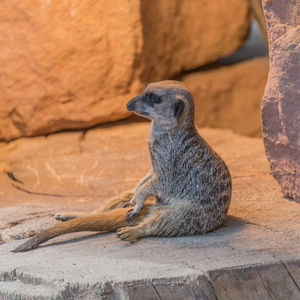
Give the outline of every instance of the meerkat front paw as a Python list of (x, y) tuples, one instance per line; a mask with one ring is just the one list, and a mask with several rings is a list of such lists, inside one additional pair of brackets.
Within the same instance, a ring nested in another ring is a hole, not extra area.
[(127, 227), (119, 229), (116, 233), (116, 237), (123, 241), (125, 241), (130, 242), (135, 241), (142, 236), (142, 234), (141, 230), (136, 228), (137, 227)]
[(129, 206), (134, 206), (136, 202), (136, 198), (134, 195), (133, 197), (130, 201), (125, 203), (126, 204), (123, 204), (122, 208), (125, 208)]

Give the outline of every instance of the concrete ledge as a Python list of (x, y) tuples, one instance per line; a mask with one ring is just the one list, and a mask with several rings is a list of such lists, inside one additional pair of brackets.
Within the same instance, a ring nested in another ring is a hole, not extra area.
[[(101, 267), (110, 268), (110, 263), (105, 263), (102, 258), (97, 262), (90, 263), (91, 253), (87, 253), (87, 258), (78, 258), (85, 263), (74, 263), (79, 260), (74, 253), (64, 256), (59, 253), (46, 254), (46, 257), (38, 253), (30, 256), (31, 261), (38, 259), (35, 263), (28, 262), (28, 268), (24, 268), (25, 262), (12, 271), (0, 271), (0, 293), (1, 299), (159, 299), (272, 299), (299, 299), (300, 295), (299, 288), (300, 284), (299, 277), (300, 261), (280, 261), (276, 259), (271, 263), (251, 266), (235, 267), (207, 271), (195, 270), (188, 272), (179, 267), (176, 276), (165, 275), (163, 270), (169, 264), (163, 264), (155, 270), (150, 267), (151, 276), (146, 270), (148, 278), (138, 279), (133, 274), (136, 268), (148, 268), (147, 263), (141, 265), (137, 264), (130, 268), (131, 261), (126, 260), (128, 277), (124, 281), (119, 274), (115, 273), (116, 276), (103, 276)], [(95, 253), (97, 246), (93, 243), (89, 243), (95, 258), (102, 253)], [(116, 264), (110, 271), (117, 272), (126, 272), (123, 267), (119, 268)], [(52, 258), (60, 254), (61, 259), (55, 263)], [(13, 257), (13, 260), (22, 258)], [(174, 262), (174, 267), (178, 264)], [(48, 267), (44, 268), (46, 263)], [(181, 276), (177, 274), (182, 272)]]
[[(295, 299), (300, 299), (300, 270), (300, 205), (281, 196), (279, 186), (270, 174), (261, 139), (242, 137), (225, 130), (200, 129), (202, 135), (228, 163), (233, 179), (233, 196), (227, 220), (222, 228), (205, 235), (169, 238), (145, 238), (131, 244), (119, 242), (113, 234), (78, 233), (66, 235), (52, 240), (35, 251), (17, 254), (9, 252), (24, 241), (19, 238), (26, 237), (57, 222), (50, 215), (58, 210), (91, 210), (106, 199), (124, 190), (134, 186), (149, 168), (149, 161), (135, 158), (116, 160), (109, 156), (105, 159), (95, 155), (100, 148), (107, 152), (117, 150), (122, 154), (148, 150), (145, 140), (149, 132), (149, 124), (142, 123), (95, 129), (88, 132), (84, 136), (80, 133), (62, 133), (45, 138), (21, 139), (8, 144), (0, 144), (0, 154), (3, 159), (0, 179), (2, 198), (0, 213), (0, 233), (2, 237), (0, 248), (0, 299), (7, 299)], [(11, 172), (16, 180), (8, 176), (6, 172)]]

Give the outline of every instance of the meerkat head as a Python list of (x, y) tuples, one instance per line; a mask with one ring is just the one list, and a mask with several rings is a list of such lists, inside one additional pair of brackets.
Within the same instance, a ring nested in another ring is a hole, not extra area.
[(194, 105), (192, 96), (186, 85), (180, 82), (168, 80), (170, 81), (163, 81), (149, 84), (142, 93), (131, 100), (127, 104), (127, 109), (152, 120), (157, 124), (173, 128), (181, 124), (187, 125), (189, 124), (194, 125)]

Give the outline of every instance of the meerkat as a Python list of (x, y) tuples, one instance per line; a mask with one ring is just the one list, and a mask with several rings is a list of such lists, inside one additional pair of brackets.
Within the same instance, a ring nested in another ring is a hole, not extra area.
[(164, 81), (149, 84), (142, 93), (127, 103), (127, 109), (152, 120), (151, 131), (148, 143), (151, 159), (152, 169), (138, 184), (135, 190), (128, 191), (111, 199), (103, 208), (90, 214), (76, 213), (57, 214), (55, 218), (67, 222), (62, 222), (38, 234), (14, 250), (16, 252), (32, 250), (50, 239), (67, 233), (85, 231), (116, 232), (116, 236), (123, 241), (131, 242), (143, 237), (156, 236), (170, 237), (177, 236), (203, 234), (213, 230), (221, 226), (226, 217), (231, 199), (232, 185), (230, 173), (225, 163), (221, 158), (198, 133), (194, 121), (194, 103), (191, 93), (183, 83), (175, 81)]

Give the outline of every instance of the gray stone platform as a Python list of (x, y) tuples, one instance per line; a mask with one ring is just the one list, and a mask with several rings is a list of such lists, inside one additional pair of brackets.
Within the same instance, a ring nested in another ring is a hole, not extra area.
[(203, 136), (227, 162), (233, 177), (233, 196), (228, 218), (223, 227), (206, 235), (175, 238), (144, 238), (135, 243), (124, 243), (116, 239), (114, 234), (81, 233), (62, 236), (53, 240), (33, 251), (25, 253), (10, 253), (25, 240), (18, 240), (29, 236), (56, 223), (51, 214), (58, 211), (71, 210), (92, 210), (108, 198), (134, 186), (150, 167), (146, 139), (149, 133), (149, 123), (142, 123), (103, 127), (86, 132), (72, 132), (28, 139), (24, 138), (7, 144), (0, 144), (0, 231), (2, 243), (0, 247), (0, 299), (294, 299), (300, 299), (300, 205), (283, 197), (276, 182), (270, 174), (261, 139), (242, 137), (225, 130), (199, 129)]

